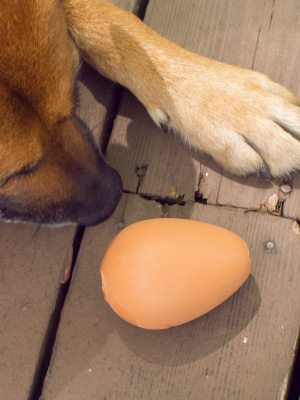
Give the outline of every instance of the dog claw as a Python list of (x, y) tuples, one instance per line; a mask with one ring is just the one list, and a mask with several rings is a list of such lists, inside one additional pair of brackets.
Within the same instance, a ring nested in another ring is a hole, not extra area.
[(259, 170), (259, 174), (264, 180), (269, 181), (271, 180), (271, 173), (269, 167), (264, 164), (262, 165), (261, 165)]
[(161, 121), (160, 124), (161, 129), (166, 133), (168, 133), (169, 129), (167, 124), (166, 123)]
[(165, 133), (168, 133), (169, 132), (170, 124), (170, 116), (164, 111), (158, 108), (157, 108), (150, 110), (148, 108), (148, 111), (151, 117), (157, 126), (161, 128)]

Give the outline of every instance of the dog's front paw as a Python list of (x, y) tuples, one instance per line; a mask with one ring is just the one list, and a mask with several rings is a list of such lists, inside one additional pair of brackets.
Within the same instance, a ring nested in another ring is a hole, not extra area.
[(295, 170), (300, 169), (300, 108), (297, 106), (298, 102), (294, 95), (285, 88), (259, 73), (213, 61), (187, 52), (186, 58), (178, 59), (163, 69), (162, 87), (154, 87), (156, 94), (149, 103), (145, 104), (149, 113), (157, 125), (165, 131), (172, 129), (180, 134), (183, 140), (194, 148), (202, 150), (210, 155), (224, 168), (230, 172), (239, 175), (257, 173), (267, 179), (273, 176), (284, 176)]

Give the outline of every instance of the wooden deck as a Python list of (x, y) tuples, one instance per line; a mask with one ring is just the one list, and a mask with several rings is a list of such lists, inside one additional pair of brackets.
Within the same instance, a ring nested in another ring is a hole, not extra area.
[[(174, 135), (164, 133), (156, 127), (144, 109), (130, 93), (124, 89), (118, 114), (107, 149), (107, 160), (121, 173), (125, 191), (117, 210), (109, 220), (97, 227), (86, 229), (65, 302), (61, 301), (62, 291), (60, 283), (71, 253), (75, 227), (54, 229), (15, 224), (0, 224), (0, 398), (4, 400), (37, 400), (38, 387), (43, 373), (43, 360), (49, 350), (46, 342), (51, 341), (59, 304), (63, 306), (50, 365), (42, 389), (41, 400), (286, 400), (294, 361), (300, 322), (300, 231), (298, 222), (300, 217), (300, 172), (289, 183), (294, 188), (289, 194), (281, 181), (266, 183), (255, 177), (240, 179), (227, 175), (210, 159), (187, 149)], [(120, 229), (139, 220), (158, 217), (188, 218), (211, 223), (231, 230), (244, 238), (248, 244), (252, 261), (252, 274), (242, 288), (220, 306), (203, 317), (182, 326), (163, 331), (148, 331), (131, 326), (119, 318), (103, 300), (99, 268), (106, 247)], [(300, 3), (296, 0), (150, 0), (144, 21), (161, 34), (190, 50), (215, 59), (260, 71), (288, 87), (300, 96)], [(78, 112), (100, 141), (106, 110), (114, 100), (115, 85), (100, 76), (86, 65), (80, 83), (81, 106)], [(279, 207), (271, 214), (265, 205), (273, 195), (278, 195)], [(136, 0), (113, 0), (116, 4), (132, 12)], [(270, 242), (275, 245), (270, 250), (266, 244)]]

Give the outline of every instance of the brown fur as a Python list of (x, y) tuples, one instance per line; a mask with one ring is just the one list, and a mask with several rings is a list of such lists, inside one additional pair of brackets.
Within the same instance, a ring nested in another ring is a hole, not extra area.
[(84, 124), (74, 116), (74, 86), (79, 64), (79, 53), (103, 75), (129, 88), (142, 102), (155, 122), (165, 130), (172, 129), (179, 132), (185, 142), (212, 155), (224, 168), (235, 174), (259, 173), (265, 177), (286, 175), (291, 171), (300, 168), (300, 115), (297, 99), (287, 90), (259, 73), (216, 62), (187, 51), (170, 42), (153, 31), (133, 15), (122, 10), (105, 0), (2, 0), (0, 6), (0, 193), (0, 212), (5, 219), (50, 223), (78, 222), (88, 225), (102, 221), (114, 210), (121, 193), (120, 179), (116, 172), (106, 165)]
[(105, 164), (90, 134), (84, 125), (73, 113), (75, 99), (74, 92), (75, 79), (79, 64), (79, 56), (78, 51), (69, 35), (61, 0), (2, 0), (0, 7), (0, 64), (1, 68), (0, 89), (1, 96), (0, 109), (1, 126), (0, 135), (0, 152), (1, 156), (0, 171), (0, 210), (4, 219), (30, 221), (44, 223), (59, 223), (76, 222), (88, 225), (97, 223), (108, 217), (116, 206), (121, 194), (121, 183), (118, 174)]

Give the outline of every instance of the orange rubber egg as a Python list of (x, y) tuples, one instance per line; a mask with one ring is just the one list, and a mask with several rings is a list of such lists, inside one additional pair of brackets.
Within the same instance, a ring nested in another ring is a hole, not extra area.
[(153, 219), (139, 222), (129, 226), (119, 233), (111, 243), (105, 254), (101, 265), (102, 287), (106, 300), (118, 315), (131, 324), (148, 329), (162, 329), (182, 324), (201, 316), (216, 307), (230, 296), (242, 285), (249, 275), (251, 263), (248, 248), (244, 240), (232, 232), (216, 226), (196, 221), (177, 219)]

